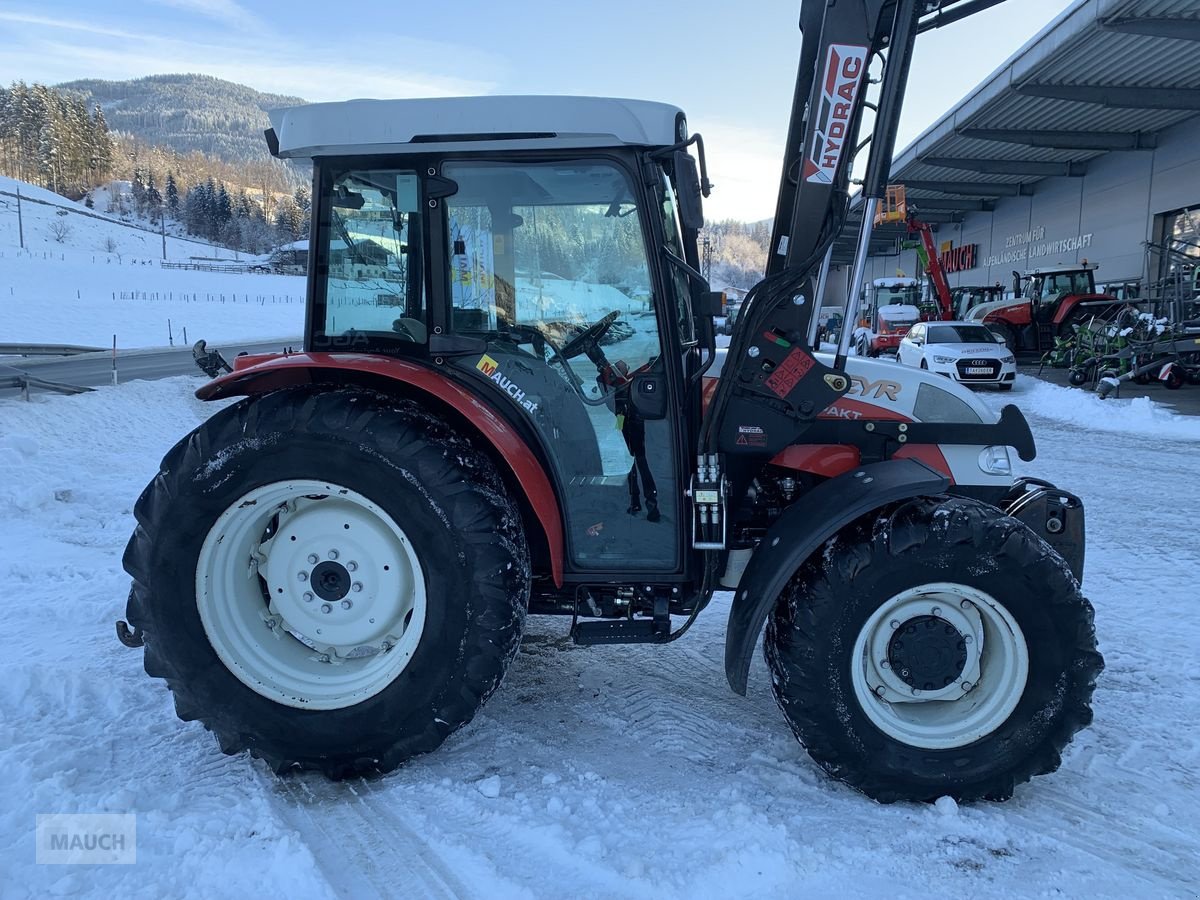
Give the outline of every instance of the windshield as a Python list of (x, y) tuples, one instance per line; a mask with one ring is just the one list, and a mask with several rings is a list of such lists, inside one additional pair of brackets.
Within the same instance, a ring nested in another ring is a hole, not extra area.
[(947, 325), (943, 324), (928, 327), (927, 342), (931, 344), (936, 343), (944, 344), (955, 343), (996, 343), (995, 337), (989, 329), (981, 325)]
[(916, 285), (906, 284), (902, 285), (875, 286), (875, 307), (880, 307), (893, 304), (918, 305), (920, 298), (920, 291)]

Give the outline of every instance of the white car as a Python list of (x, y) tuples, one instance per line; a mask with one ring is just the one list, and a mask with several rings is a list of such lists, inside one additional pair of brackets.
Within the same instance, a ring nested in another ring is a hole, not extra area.
[(899, 343), (898, 358), (902, 364), (925, 369), (949, 377), (966, 385), (993, 385), (1002, 390), (1010, 390), (1015, 382), (1016, 372), (1015, 357), (998, 335), (980, 323), (956, 321), (932, 321), (915, 324)]

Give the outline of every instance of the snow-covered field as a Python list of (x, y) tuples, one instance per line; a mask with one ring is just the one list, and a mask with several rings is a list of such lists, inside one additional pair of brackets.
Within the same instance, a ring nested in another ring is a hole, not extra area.
[[(182, 344), (185, 327), (191, 342), (202, 337), (212, 342), (289, 338), (303, 332), (304, 278), (269, 274), (238, 274), (161, 268), (162, 244), (160, 235), (140, 230), (40, 188), (21, 183), (25, 249), (20, 249), (14, 180), (0, 178), (0, 343), (62, 343), (109, 347), (115, 334), (120, 349)], [(168, 261), (221, 257), (232, 261), (233, 252), (191, 240), (167, 236)], [(68, 229), (61, 243), (52, 234), (57, 225)]]
[[(77, 397), (0, 402), (0, 574), (10, 626), (0, 662), (0, 896), (189, 897), (723, 897), (1194, 897), (1200, 889), (1200, 673), (1200, 628), (1193, 610), (1200, 560), (1194, 530), (1200, 490), (1195, 477), (1196, 424), (1135, 401), (1106, 401), (1102, 411), (1085, 409), (1086, 395), (1021, 379), (1012, 395), (984, 394), (990, 403), (1016, 401), (1030, 412), (1042, 454), (1026, 469), (1079, 492), (1088, 504), (1089, 555), (1086, 582), (1107, 664), (1095, 696), (1096, 723), (1072, 744), (1058, 773), (1022, 787), (1007, 805), (879, 806), (824, 776), (792, 737), (771, 698), (764, 664), (756, 660), (748, 699), (729, 692), (722, 669), (726, 598), (720, 596), (684, 640), (666, 647), (575, 648), (562, 618), (534, 618), (505, 684), (478, 718), (437, 752), (383, 779), (332, 784), (309, 775), (278, 781), (250, 758), (225, 758), (199, 724), (178, 722), (165, 687), (143, 675), (140, 652), (123, 649), (113, 637), (129, 582), (119, 566), (134, 500), (168, 446), (213, 410), (191, 397), (197, 378), (125, 384)], [(137, 865), (101, 867), (34, 865), (34, 815), (49, 812), (136, 812)]]

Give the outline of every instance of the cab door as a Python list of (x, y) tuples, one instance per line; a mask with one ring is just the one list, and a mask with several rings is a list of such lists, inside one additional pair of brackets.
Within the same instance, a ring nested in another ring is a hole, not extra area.
[(485, 351), (448, 362), (537, 429), (552, 463), (565, 517), (570, 568), (578, 571), (671, 573), (682, 568), (683, 528), (679, 441), (677, 378), (668, 375), (663, 328), (679, 312), (647, 254), (650, 205), (620, 162), (608, 159), (531, 161), (445, 159), (437, 175), (454, 186), (444, 203), (446, 272), (450, 327), (456, 334), (483, 339)]

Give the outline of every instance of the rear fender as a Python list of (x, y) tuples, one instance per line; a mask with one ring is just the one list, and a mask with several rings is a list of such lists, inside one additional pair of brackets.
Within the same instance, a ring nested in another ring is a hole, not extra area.
[(784, 587), (800, 566), (832, 536), (859, 518), (890, 503), (915, 497), (942, 493), (950, 486), (950, 479), (915, 459), (893, 459), (863, 466), (820, 484), (782, 514), (760, 542), (742, 576), (731, 607), (726, 643), (726, 677), (735, 692), (745, 696), (751, 659), (758, 636)]
[(292, 386), (345, 380), (349, 377), (369, 376), (392, 381), (437, 400), (453, 409), (475, 429), (480, 440), (490, 445), (493, 459), (508, 472), (539, 523), (547, 544), (552, 577), (557, 587), (562, 585), (564, 549), (563, 523), (555, 491), (540, 462), (523, 438), (485, 402), (432, 368), (405, 360), (365, 354), (315, 352), (238, 358), (233, 372), (209, 382), (196, 391), (196, 396), (204, 401), (255, 395)]

